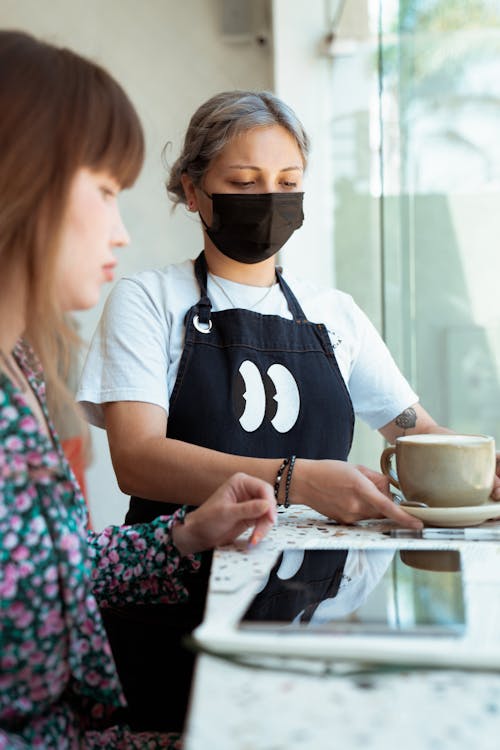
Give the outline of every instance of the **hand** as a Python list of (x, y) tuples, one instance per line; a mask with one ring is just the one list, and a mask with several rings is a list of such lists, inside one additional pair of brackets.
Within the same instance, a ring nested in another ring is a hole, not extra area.
[(390, 481), (388, 476), (379, 472), (362, 465), (356, 465), (356, 469), (373, 482), (377, 489), (385, 495), (392, 503), (392, 495), (390, 489)]
[(292, 483), (291, 495), (296, 502), (303, 502), (324, 515), (345, 524), (351, 524), (361, 520), (387, 517), (408, 528), (421, 529), (423, 524), (394, 503), (390, 495), (388, 477), (362, 466), (354, 466), (346, 462), (333, 460), (322, 460), (312, 461), (303, 459), (297, 461)]
[(496, 501), (500, 501), (500, 451), (496, 455), (496, 471), (493, 488), (490, 496), (492, 500)]
[(184, 555), (230, 543), (250, 527), (254, 527), (253, 538), (255, 543), (265, 536), (276, 520), (277, 511), (272, 486), (265, 481), (242, 473), (237, 473), (231, 477), (222, 485), (196, 510), (187, 514), (183, 524), (175, 525), (173, 529), (173, 540), (180, 553)]

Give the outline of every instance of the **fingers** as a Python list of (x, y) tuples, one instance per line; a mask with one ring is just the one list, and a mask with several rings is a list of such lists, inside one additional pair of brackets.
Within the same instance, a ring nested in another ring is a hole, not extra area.
[(496, 473), (495, 477), (492, 491), (490, 497), (496, 501), (500, 501), (500, 453), (496, 453)]
[(268, 500), (270, 503), (274, 503), (274, 497), (273, 490), (270, 484), (259, 478), (240, 472), (231, 477), (228, 481), (235, 493), (237, 501), (240, 502), (253, 498), (260, 498)]
[(231, 477), (229, 482), (234, 493), (234, 498), (238, 504), (232, 509), (236, 519), (242, 518), (254, 519), (262, 515), (266, 517), (271, 525), (275, 522), (277, 514), (276, 503), (271, 485), (263, 480), (243, 473), (239, 473)]
[(421, 529), (423, 525), (422, 522), (415, 518), (405, 511), (399, 506), (393, 502), (389, 489), (389, 481), (387, 477), (362, 466), (357, 466), (358, 471), (363, 475), (364, 489), (368, 494), (364, 496), (366, 500), (380, 514), (384, 517), (387, 517), (408, 528)]
[(205, 501), (204, 505), (209, 506), (216, 504), (229, 507), (251, 499), (267, 499), (271, 505), (273, 501), (273, 492), (271, 487), (267, 482), (240, 472), (233, 475), (214, 491), (214, 493)]
[(335, 462), (334, 467), (338, 484), (344, 487), (344, 497), (340, 504), (337, 499), (337, 511), (331, 516), (344, 523), (352, 523), (371, 518), (388, 518), (408, 528), (421, 529), (423, 524), (417, 519), (395, 504), (390, 496), (388, 481), (384, 476), (363, 466), (354, 467), (345, 462)]
[(356, 468), (374, 484), (378, 490), (384, 494), (389, 498), (391, 497), (390, 490), (390, 481), (387, 476), (362, 465), (357, 465)]
[(393, 520), (404, 527), (419, 530), (423, 528), (423, 523), (418, 519), (410, 515), (392, 501), (388, 501), (384, 511), (384, 516)]
[(276, 520), (277, 512), (273, 497), (272, 508), (268, 499), (255, 499), (249, 500), (239, 503), (231, 508), (231, 524), (230, 539), (233, 540), (242, 533), (253, 526), (253, 531), (248, 544), (253, 546), (260, 542), (273, 526)]
[(356, 465), (355, 468), (372, 481), (384, 485), (389, 483), (389, 480), (387, 476), (381, 473), (363, 465)]
[(500, 477), (496, 475), (494, 482), (493, 488), (491, 494), (491, 498), (496, 501), (500, 501)]
[(391, 500), (388, 499), (381, 493), (377, 491), (376, 497), (372, 491), (371, 498), (367, 500), (373, 507), (385, 517), (390, 519), (407, 528), (419, 530), (423, 527), (423, 523), (418, 519), (412, 516)]
[(235, 522), (247, 520), (252, 521), (261, 517), (265, 517), (272, 523), (275, 521), (277, 512), (276, 510), (276, 506), (273, 499), (271, 506), (268, 499), (252, 499), (236, 504), (231, 512)]
[(254, 546), (260, 542), (267, 534), (269, 532), (273, 525), (268, 518), (263, 516), (257, 520), (249, 542), (249, 546)]
[(233, 509), (233, 515), (236, 522), (240, 519), (248, 525), (253, 525), (252, 523), (248, 524), (248, 521), (256, 521), (249, 543), (252, 547), (259, 543), (273, 526), (277, 517), (277, 509), (273, 491), (269, 484), (257, 478), (244, 474), (239, 474), (234, 477), (234, 481), (242, 487), (244, 487), (245, 493), (252, 493), (255, 497), (252, 499), (242, 500), (238, 498), (239, 502)]

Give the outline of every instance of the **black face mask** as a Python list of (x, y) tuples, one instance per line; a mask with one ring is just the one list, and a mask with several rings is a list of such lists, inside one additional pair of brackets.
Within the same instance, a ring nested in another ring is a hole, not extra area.
[(212, 226), (207, 225), (200, 213), (200, 217), (209, 237), (220, 252), (238, 262), (250, 264), (261, 262), (278, 252), (291, 236), (303, 223), (303, 192), (292, 193), (238, 194), (205, 194), (213, 200)]

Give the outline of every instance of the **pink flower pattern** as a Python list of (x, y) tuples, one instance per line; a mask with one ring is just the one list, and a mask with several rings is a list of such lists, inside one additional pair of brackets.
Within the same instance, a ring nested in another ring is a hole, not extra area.
[(4, 373), (0, 372), (0, 749), (35, 748), (46, 750), (113, 748), (120, 750), (180, 748), (180, 736), (173, 734), (134, 733), (114, 723), (113, 713), (125, 703), (98, 606), (180, 601), (188, 595), (181, 577), (200, 567), (197, 555), (181, 558), (172, 542), (170, 529), (183, 518), (183, 510), (171, 517), (162, 516), (150, 524), (107, 528), (99, 535), (87, 530), (86, 505), (48, 417), (41, 369), (31, 349), (21, 341), (14, 353), (40, 402), (50, 426), (52, 440), (43, 435), (23, 395)]

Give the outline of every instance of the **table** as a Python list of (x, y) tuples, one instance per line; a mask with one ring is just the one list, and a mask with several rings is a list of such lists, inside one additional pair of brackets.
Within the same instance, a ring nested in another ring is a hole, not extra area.
[[(185, 750), (274, 750), (343, 748), (349, 750), (462, 750), (497, 750), (500, 746), (500, 674), (496, 672), (444, 669), (371, 671), (349, 674), (332, 673), (320, 662), (287, 662), (288, 670), (275, 659), (269, 669), (258, 669), (204, 654), (198, 657), (185, 740)], [(316, 548), (338, 544), (340, 538), (361, 548), (375, 542), (392, 544), (383, 532), (395, 527), (390, 521), (366, 522), (350, 527), (334, 524), (305, 506), (294, 506), (285, 514), (280, 514), (277, 526), (261, 544), (249, 551), (243, 538), (232, 546), (215, 551), (205, 620), (222, 623), (241, 607), (242, 591), (248, 581), (262, 575), (280, 549), (303, 547)], [(431, 546), (427, 540), (404, 540), (408, 546)], [(469, 541), (454, 546), (477, 544)], [(498, 522), (489, 522), (487, 526), (499, 526)]]

